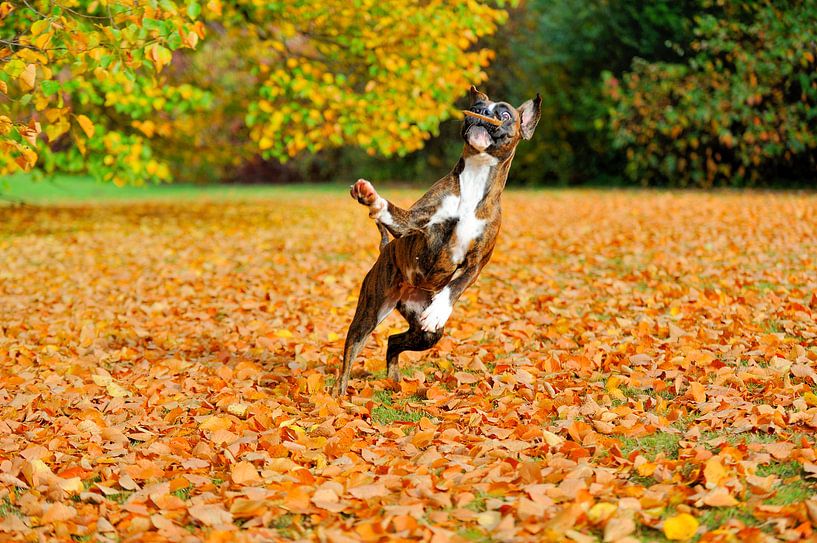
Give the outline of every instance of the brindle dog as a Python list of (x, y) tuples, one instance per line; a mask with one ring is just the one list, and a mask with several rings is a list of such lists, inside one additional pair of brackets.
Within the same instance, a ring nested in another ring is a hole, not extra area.
[[(399, 381), (398, 358), (402, 351), (425, 351), (438, 342), (454, 305), (465, 289), (474, 282), (492, 254), (501, 222), (501, 197), (518, 143), (523, 139), (530, 139), (539, 120), (541, 101), (539, 95), (516, 108), (505, 102), (495, 102), (472, 86), (470, 111), (501, 121), (498, 125), (468, 116), (464, 122), (461, 133), (465, 143), (462, 156), (452, 171), (437, 182), (408, 210), (401, 209), (380, 196), (369, 181), (361, 179), (352, 186), (350, 195), (368, 208), (381, 233), (381, 251), (379, 257), (364, 279), (355, 314), (346, 336), (342, 368), (333, 394), (340, 395), (346, 392), (352, 363), (375, 327), (395, 308), (408, 322), (409, 330), (388, 337), (387, 360), (387, 377)], [(395, 238), (388, 242), (388, 233)]]

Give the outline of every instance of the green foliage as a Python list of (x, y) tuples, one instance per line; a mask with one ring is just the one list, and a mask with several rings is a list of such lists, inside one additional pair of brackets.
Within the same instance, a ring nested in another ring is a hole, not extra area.
[(815, 151), (817, 146), (817, 73), (814, 66), (817, 52), (817, 3), (813, 0), (782, 2), (759, 0), (751, 2), (725, 2), (722, 9), (696, 17), (695, 38), (690, 48), (693, 53), (686, 63), (638, 62), (621, 81), (611, 75), (606, 81), (608, 92), (614, 104), (612, 119), (615, 145), (628, 153), (627, 175), (642, 184), (679, 186), (752, 185), (771, 179), (796, 180), (813, 179), (817, 166)]
[[(492, 51), (476, 46), (477, 40), (494, 32), (505, 19), (504, 2), (451, 1), (444, 3), (407, 3), (399, 0), (306, 2), (294, 0), (270, 3), (257, 0), (166, 0), (150, 2), (75, 0), (68, 6), (49, 0), (33, 0), (20, 4), (0, 1), (0, 174), (38, 167), (49, 172), (86, 172), (118, 184), (171, 180), (174, 171), (219, 178), (256, 154), (282, 161), (306, 152), (342, 146), (357, 146), (372, 154), (403, 154), (420, 148), (441, 122), (453, 114), (452, 102), (472, 83), (483, 82)], [(213, 46), (198, 44), (207, 36)]]
[(690, 11), (694, 8), (694, 1), (660, 0), (640, 4), (624, 0), (532, 0), (526, 4), (526, 9), (513, 12), (504, 32), (492, 38), (491, 47), (497, 50), (497, 58), (492, 69), (489, 90), (518, 104), (538, 92), (543, 96), (542, 115), (535, 138), (522, 149), (515, 162), (512, 180), (526, 184), (546, 182), (568, 184), (603, 181), (623, 168), (623, 155), (611, 147), (611, 134), (605, 122), (606, 108), (601, 81), (604, 72), (617, 74), (629, 69), (634, 57), (656, 60), (676, 59), (691, 37)]

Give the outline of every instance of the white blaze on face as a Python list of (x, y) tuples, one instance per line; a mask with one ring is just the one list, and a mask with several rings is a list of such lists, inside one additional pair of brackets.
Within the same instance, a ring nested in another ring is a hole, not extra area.
[(433, 296), (431, 303), (425, 309), (420, 317), (420, 323), (423, 330), (430, 332), (434, 332), (442, 328), (445, 324), (450, 316), (452, 309), (450, 298), (450, 289), (446, 287)]

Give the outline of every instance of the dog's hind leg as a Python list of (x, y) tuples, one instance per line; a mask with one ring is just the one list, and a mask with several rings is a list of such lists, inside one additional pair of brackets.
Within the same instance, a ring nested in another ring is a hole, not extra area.
[(341, 371), (333, 394), (338, 396), (346, 392), (352, 364), (375, 327), (395, 308), (399, 297), (399, 274), (394, 266), (389, 262), (391, 251), (385, 250), (364, 279), (360, 293), (356, 311), (346, 337)]
[(408, 330), (399, 334), (393, 335), (388, 338), (387, 359), (387, 377), (395, 381), (400, 381), (399, 365), (398, 361), (400, 353), (407, 351), (422, 351), (430, 349), (439, 341), (443, 334), (443, 328), (433, 332), (429, 332), (422, 329), (418, 323), (412, 322)]

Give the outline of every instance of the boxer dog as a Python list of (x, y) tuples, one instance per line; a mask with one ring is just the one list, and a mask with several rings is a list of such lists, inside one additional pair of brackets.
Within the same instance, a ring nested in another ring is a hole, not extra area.
[(369, 208), (369, 216), (375, 220), (381, 233), (380, 256), (363, 280), (356, 311), (346, 336), (341, 371), (333, 392), (336, 396), (346, 393), (352, 364), (375, 327), (395, 309), (407, 320), (410, 329), (388, 338), (387, 359), (387, 377), (399, 381), (398, 358), (402, 351), (426, 351), (438, 342), (454, 305), (465, 289), (473, 283), (492, 255), (501, 221), (501, 197), (518, 143), (523, 139), (530, 139), (540, 118), (541, 100), (539, 95), (516, 108), (505, 102), (495, 102), (472, 86), (470, 92), (471, 104), (461, 131), (465, 143), (462, 156), (450, 173), (438, 181), (409, 209), (401, 209), (380, 196), (369, 181), (360, 178), (351, 188), (352, 197)]

